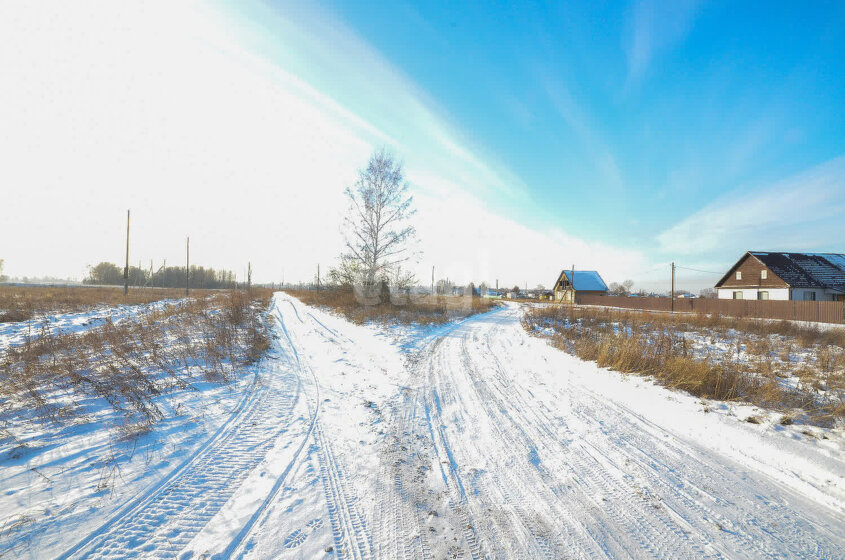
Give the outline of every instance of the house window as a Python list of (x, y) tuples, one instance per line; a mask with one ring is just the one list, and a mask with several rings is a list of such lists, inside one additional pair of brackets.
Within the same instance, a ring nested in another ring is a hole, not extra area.
[(816, 292), (814, 291), (805, 291), (804, 294), (803, 299), (806, 301), (816, 301)]
[(733, 299), (736, 300), (742, 300), (743, 298), (743, 292), (741, 291), (734, 291), (733, 294)]
[(769, 292), (767, 291), (759, 291), (757, 299), (760, 300), (769, 300)]
[(738, 280), (742, 280), (742, 273), (741, 271), (737, 271), (736, 274), (736, 279)]
[(761, 273), (761, 279), (763, 280), (767, 279), (767, 270), (762, 270)]

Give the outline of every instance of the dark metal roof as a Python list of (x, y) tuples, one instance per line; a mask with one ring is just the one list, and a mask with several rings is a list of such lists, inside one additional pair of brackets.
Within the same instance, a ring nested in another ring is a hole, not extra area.
[(597, 271), (576, 270), (574, 273), (574, 283), (572, 280), (572, 270), (565, 270), (560, 274), (565, 276), (573, 285), (575, 291), (607, 291), (608, 289), (606, 285), (600, 276)]
[(793, 288), (824, 288), (845, 291), (845, 254), (821, 253), (760, 252), (756, 251), (748, 252), (759, 260), (774, 273)]

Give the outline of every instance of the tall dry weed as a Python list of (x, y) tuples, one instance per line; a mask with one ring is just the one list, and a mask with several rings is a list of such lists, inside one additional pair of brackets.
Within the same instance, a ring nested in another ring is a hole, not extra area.
[[(845, 337), (841, 329), (821, 330), (791, 323), (685, 315), (677, 316), (597, 308), (553, 305), (529, 309), (524, 315), (523, 325), (530, 333), (553, 331), (552, 344), (581, 358), (618, 371), (652, 376), (664, 385), (701, 397), (723, 400), (739, 400), (782, 411), (801, 409), (811, 422), (828, 425), (845, 418), (842, 414), (845, 394), (841, 389), (845, 371)], [(692, 339), (708, 341), (710, 348), (694, 351)], [(796, 388), (783, 383), (782, 377), (794, 377), (800, 380)], [(792, 355), (799, 352), (810, 357), (797, 363), (792, 361)], [(711, 351), (720, 344), (724, 351)]]
[(103, 325), (78, 333), (51, 332), (45, 329), (16, 346), (9, 347), (0, 356), (0, 425), (9, 432), (15, 426), (25, 430), (28, 422), (49, 422), (61, 424), (87, 421), (84, 402), (101, 399), (123, 419), (122, 435), (141, 435), (165, 416), (160, 397), (173, 391), (190, 388), (198, 372), (207, 382), (226, 383), (236, 376), (241, 366), (259, 359), (269, 347), (269, 332), (262, 316), (269, 303), (270, 292), (255, 291), (249, 297), (240, 292), (218, 292), (181, 301), (172, 305), (138, 314), (117, 323), (107, 319)]

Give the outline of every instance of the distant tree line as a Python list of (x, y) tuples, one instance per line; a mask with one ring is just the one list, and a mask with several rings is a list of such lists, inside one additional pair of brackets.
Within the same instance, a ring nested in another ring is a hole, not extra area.
[[(129, 272), (129, 285), (134, 286), (145, 286), (179, 288), (185, 287), (185, 267), (162, 267), (151, 275), (150, 270), (146, 270), (130, 265)], [(232, 271), (220, 270), (198, 266), (190, 266), (190, 283), (192, 288), (204, 289), (227, 288), (236, 288), (236, 280), (235, 275)], [(86, 284), (107, 285), (124, 285), (123, 268), (108, 262), (102, 262), (94, 266), (88, 266), (88, 276), (82, 281)]]

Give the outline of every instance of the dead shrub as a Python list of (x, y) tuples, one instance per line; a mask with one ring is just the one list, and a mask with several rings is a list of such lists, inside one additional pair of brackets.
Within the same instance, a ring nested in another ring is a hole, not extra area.
[(286, 290), (286, 292), (308, 305), (327, 308), (342, 315), (353, 322), (361, 324), (372, 321), (386, 323), (417, 324), (437, 324), (474, 314), (493, 310), (498, 304), (488, 298), (434, 295), (390, 294), (388, 298), (384, 293), (376, 298), (369, 299), (356, 294), (352, 289), (337, 288), (316, 290)]
[(41, 331), (39, 335), (27, 338), (23, 344), (7, 348), (0, 357), (0, 423), (7, 431), (24, 430), (30, 421), (48, 423), (87, 422), (83, 402), (101, 399), (115, 411), (123, 422), (117, 431), (119, 439), (132, 439), (144, 434), (165, 415), (160, 398), (173, 391), (189, 389), (197, 372), (209, 383), (226, 383), (234, 378), (239, 367), (259, 359), (269, 347), (269, 337), (263, 315), (270, 302), (270, 291), (254, 291), (249, 296), (239, 292), (214, 292), (134, 315), (117, 323), (107, 319), (101, 326), (77, 333)]
[[(663, 384), (705, 398), (742, 401), (777, 410), (802, 409), (809, 422), (829, 426), (845, 418), (845, 348), (831, 344), (822, 347), (821, 342), (842, 341), (840, 329), (821, 330), (791, 323), (688, 315), (670, 315), (562, 305), (551, 305), (529, 309), (523, 317), (523, 326), (529, 333), (554, 333), (550, 338), (553, 345), (581, 358), (624, 373), (634, 373), (651, 376)], [(727, 347), (722, 353), (693, 348), (691, 336)], [(792, 354), (808, 354), (811, 360), (791, 361)], [(797, 377), (797, 386), (785, 384), (781, 378)]]

